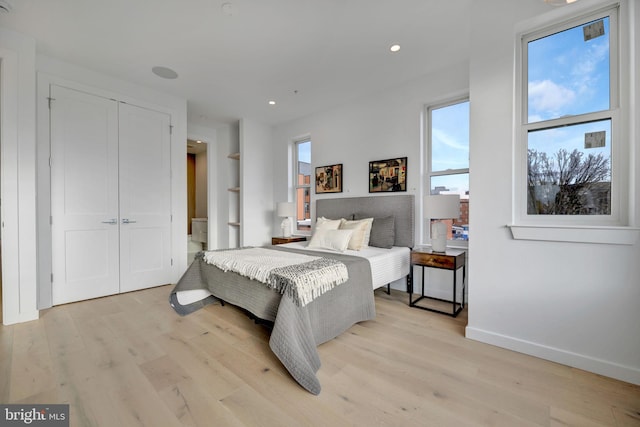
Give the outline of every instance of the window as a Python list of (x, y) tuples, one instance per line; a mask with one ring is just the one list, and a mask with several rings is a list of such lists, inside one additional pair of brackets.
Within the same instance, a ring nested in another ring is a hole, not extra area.
[[(450, 102), (433, 106), (427, 108), (427, 121), (428, 125), (427, 140), (427, 183), (430, 195), (445, 194), (458, 194), (460, 198), (460, 213), (459, 218), (445, 221), (448, 225), (448, 240), (467, 241), (469, 237), (469, 101), (465, 99), (458, 99)], [(430, 227), (426, 227), (428, 232)]]
[(620, 212), (619, 198), (621, 182), (617, 172), (620, 139), (618, 83), (618, 38), (617, 7), (525, 35), (522, 39), (522, 104), (520, 144), (524, 148), (520, 151), (526, 166), (526, 173), (521, 173), (519, 190), (520, 216), (528, 222), (571, 224), (619, 224)]
[(311, 169), (311, 140), (305, 139), (295, 142), (295, 157), (294, 161), (295, 181), (296, 198), (295, 202), (296, 206), (296, 232), (309, 233), (311, 228), (310, 217)]
[(533, 27), (543, 21), (539, 19), (520, 25), (516, 35), (517, 40), (515, 76), (515, 111), (513, 223), (509, 225), (514, 239), (632, 245), (640, 235), (640, 228), (630, 226), (630, 215), (633, 198), (628, 197), (635, 166), (630, 160), (637, 96), (632, 89), (632, 64), (637, 62), (633, 39), (633, 13), (631, 0), (619, 0), (616, 4), (595, 10), (589, 3), (579, 3), (555, 11), (552, 24), (543, 29)]

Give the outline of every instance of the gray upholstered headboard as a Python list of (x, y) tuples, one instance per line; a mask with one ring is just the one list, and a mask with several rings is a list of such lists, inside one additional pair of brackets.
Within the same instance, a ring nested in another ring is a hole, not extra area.
[(406, 195), (397, 195), (327, 199), (316, 199), (316, 217), (337, 218), (344, 218), (351, 219), (355, 215), (360, 218), (369, 217), (381, 217), (394, 216), (395, 220), (395, 239), (394, 246), (399, 246), (414, 247), (414, 241), (415, 220), (414, 209), (414, 195)]

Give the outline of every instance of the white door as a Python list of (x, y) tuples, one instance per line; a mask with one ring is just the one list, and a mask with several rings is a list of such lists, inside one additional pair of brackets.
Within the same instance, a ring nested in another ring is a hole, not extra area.
[(170, 115), (127, 104), (120, 103), (119, 114), (120, 138), (120, 243), (120, 291), (123, 292), (171, 283), (171, 216)]
[(118, 104), (114, 101), (58, 86), (52, 85), (50, 95), (52, 99), (50, 112), (51, 136), (51, 195), (52, 249), (52, 297), (53, 305), (119, 293), (118, 163)]

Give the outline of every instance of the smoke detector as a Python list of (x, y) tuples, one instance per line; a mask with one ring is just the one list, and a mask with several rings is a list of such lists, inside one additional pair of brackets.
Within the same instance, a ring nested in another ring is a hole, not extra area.
[(9, 13), (12, 11), (13, 7), (9, 0), (0, 0), (0, 13)]
[(152, 67), (152, 72), (156, 75), (162, 78), (167, 79), (175, 79), (179, 76), (178, 75), (174, 70), (167, 67), (161, 66), (156, 66)]

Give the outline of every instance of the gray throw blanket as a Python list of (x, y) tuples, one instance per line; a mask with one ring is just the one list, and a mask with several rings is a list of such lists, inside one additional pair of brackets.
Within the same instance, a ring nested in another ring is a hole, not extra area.
[(207, 263), (217, 267), (226, 272), (231, 271), (266, 284), (282, 294), (286, 293), (299, 305), (305, 305), (318, 296), (345, 282), (348, 278), (348, 272), (346, 266), (339, 261), (323, 257), (311, 256), (307, 254), (296, 254), (265, 248), (249, 247), (238, 249), (229, 249), (205, 252), (203, 258)]
[[(306, 305), (302, 306), (296, 303), (290, 295), (281, 294), (261, 283), (231, 272), (225, 272), (203, 261), (202, 254), (197, 257), (171, 292), (170, 303), (179, 314), (185, 315), (219, 299), (247, 310), (258, 318), (273, 322), (273, 327), (269, 341), (270, 348), (300, 385), (313, 394), (319, 394), (322, 388), (315, 374), (321, 365), (316, 346), (337, 337), (356, 323), (375, 318), (375, 306), (370, 267), (367, 259), (340, 254), (331, 254), (320, 252), (303, 251), (284, 247), (274, 246), (270, 249), (309, 254), (329, 258), (342, 262), (347, 267), (349, 279), (344, 283), (322, 294)], [(178, 303), (176, 292), (195, 289), (207, 289), (215, 296), (184, 306)]]

